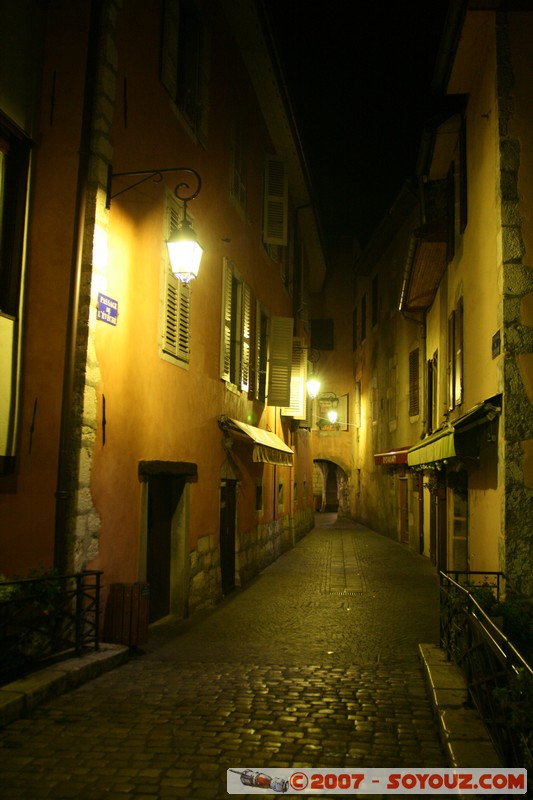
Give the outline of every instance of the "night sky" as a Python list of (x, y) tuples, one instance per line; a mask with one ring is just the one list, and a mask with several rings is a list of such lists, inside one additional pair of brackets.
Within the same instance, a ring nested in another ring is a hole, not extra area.
[(265, 0), (281, 62), (285, 72), (326, 234), (353, 234), (363, 246), (375, 226), (387, 211), (404, 181), (414, 176), (423, 123), (434, 112), (435, 100), (430, 95), (430, 86), (449, 0), (410, 0), (386, 5), (335, 0), (313, 6), (306, 0)]

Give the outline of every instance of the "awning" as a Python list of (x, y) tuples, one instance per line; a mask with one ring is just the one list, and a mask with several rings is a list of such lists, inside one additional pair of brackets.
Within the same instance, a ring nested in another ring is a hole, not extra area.
[(376, 466), (377, 465), (384, 465), (384, 466), (400, 464), (407, 464), (407, 455), (409, 447), (399, 448), (385, 452), (376, 454), (374, 456)]
[(501, 412), (501, 406), (497, 403), (501, 401), (501, 396), (497, 396), (475, 406), (463, 415), (445, 427), (428, 436), (410, 449), (407, 454), (407, 460), (408, 466), (418, 466), (441, 461), (451, 458), (464, 456), (475, 457), (480, 443), (465, 434), (495, 419)]
[(408, 451), (407, 458), (407, 462), (409, 466), (417, 466), (444, 460), (456, 456), (454, 434), (454, 428), (450, 426), (448, 428), (438, 431), (422, 440)]
[(275, 465), (286, 466), (293, 466), (293, 450), (284, 443), (282, 439), (273, 433), (248, 424), (243, 422), (225, 417), (219, 418), (219, 424), (221, 428), (231, 434), (243, 435), (253, 443), (253, 451), (252, 458), (254, 462), (266, 463)]

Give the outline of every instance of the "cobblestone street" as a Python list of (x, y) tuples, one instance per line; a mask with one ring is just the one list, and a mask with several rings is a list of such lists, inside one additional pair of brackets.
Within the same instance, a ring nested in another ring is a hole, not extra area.
[(446, 767), (418, 658), (417, 644), (438, 641), (438, 586), (435, 571), (427, 560), (363, 526), (337, 524), (335, 515), (320, 515), (315, 529), (244, 589), (237, 591), (216, 608), (183, 623), (167, 623), (152, 627), (145, 654), (36, 709), (30, 718), (17, 720), (0, 732), (1, 799), (5, 800), (50, 798), (162, 800), (168, 798), (225, 798), (227, 768), (320, 767)]

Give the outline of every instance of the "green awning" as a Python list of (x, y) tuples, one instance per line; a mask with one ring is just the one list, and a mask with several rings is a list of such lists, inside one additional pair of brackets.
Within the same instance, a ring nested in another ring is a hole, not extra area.
[(497, 395), (489, 400), (479, 403), (463, 415), (451, 422), (444, 428), (439, 430), (428, 436), (409, 449), (407, 453), (407, 462), (410, 467), (426, 465), (456, 457), (477, 457), (479, 453), (479, 436), (474, 434), (483, 426), (491, 422), (501, 413), (501, 396)]
[(408, 466), (418, 466), (444, 460), (456, 456), (454, 433), (454, 428), (450, 427), (439, 431), (427, 437), (409, 450), (407, 456), (407, 460)]

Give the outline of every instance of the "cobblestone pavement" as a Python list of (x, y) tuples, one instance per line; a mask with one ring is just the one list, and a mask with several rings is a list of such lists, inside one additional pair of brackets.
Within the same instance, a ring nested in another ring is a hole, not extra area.
[[(87, 800), (164, 800), (172, 798), (225, 798), (227, 768), (323, 767), (447, 767), (429, 704), (417, 652), (417, 643), (438, 641), (438, 593), (436, 573), (427, 560), (365, 527), (336, 521), (335, 515), (317, 515), (317, 527), (244, 589), (236, 592), (213, 610), (181, 623), (167, 623), (151, 628), (146, 654), (36, 709), (30, 718), (17, 720), (0, 732), (0, 797), (4, 800), (49, 798)], [(281, 796), (261, 793), (266, 798)]]

